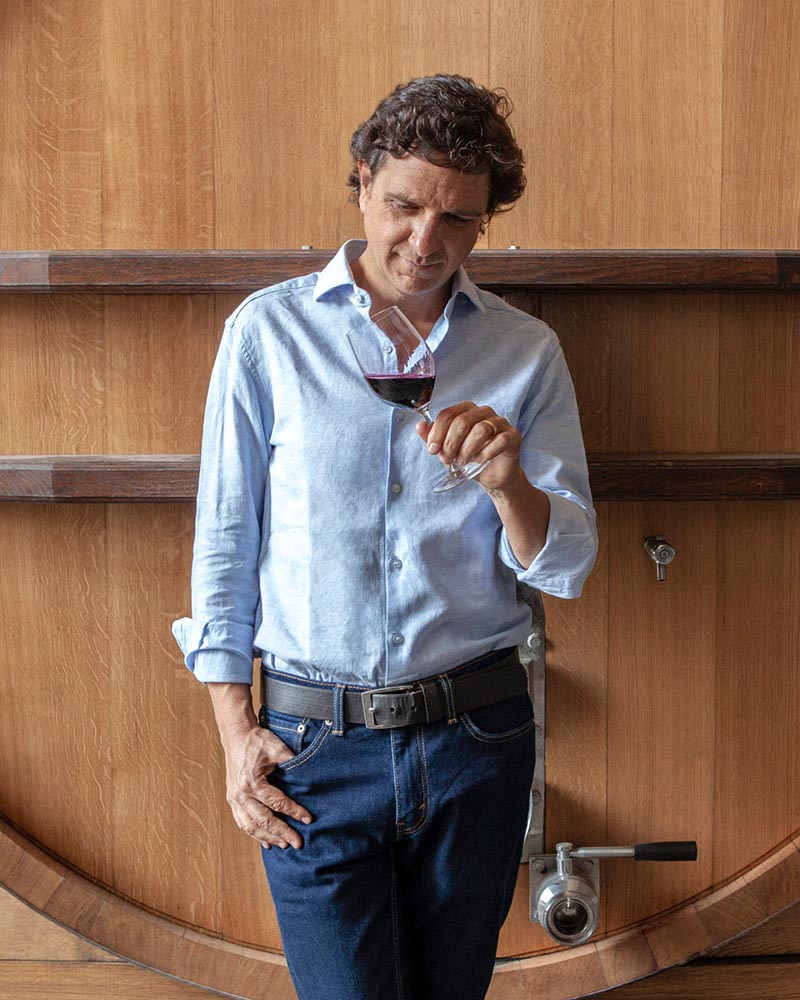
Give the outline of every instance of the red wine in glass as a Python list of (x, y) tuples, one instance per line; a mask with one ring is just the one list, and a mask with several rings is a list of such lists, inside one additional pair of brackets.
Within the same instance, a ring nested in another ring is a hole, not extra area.
[(429, 403), (432, 396), (435, 380), (435, 375), (416, 374), (400, 374), (396, 375), (380, 374), (365, 374), (364, 377), (372, 390), (383, 400), (393, 405), (418, 411)]
[[(433, 393), (436, 375), (434, 357), (426, 342), (398, 307), (392, 306), (373, 315), (367, 321), (347, 332), (348, 339), (363, 376), (373, 392), (386, 404), (418, 412), (430, 426), (434, 422), (428, 408)], [(447, 491), (480, 474), (488, 463), (473, 461), (464, 466), (454, 462), (449, 465), (447, 472), (434, 483), (433, 492)]]

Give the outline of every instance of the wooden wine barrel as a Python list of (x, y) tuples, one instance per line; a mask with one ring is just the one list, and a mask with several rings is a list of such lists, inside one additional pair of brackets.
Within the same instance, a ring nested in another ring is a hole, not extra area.
[[(547, 598), (547, 841), (592, 845), (695, 839), (700, 847), (698, 862), (659, 865), (621, 860), (603, 863), (601, 924), (593, 941), (575, 950), (558, 949), (529, 918), (527, 872), (522, 867), (513, 909), (503, 932), (492, 997), (562, 998), (588, 994), (680, 962), (738, 934), (800, 897), (797, 722), (800, 717), (800, 502), (789, 484), (761, 499), (757, 454), (800, 452), (794, 332), (798, 293), (766, 291), (537, 291), (535, 309), (560, 333), (576, 383), (588, 449), (594, 456), (629, 455), (632, 469), (624, 492), (599, 489), (600, 557), (582, 599), (569, 603)], [(222, 761), (206, 693), (185, 669), (170, 632), (171, 621), (187, 612), (194, 509), (177, 485), (112, 503), (63, 461), (49, 480), (3, 506), (0, 526), (3, 578), (0, 602), (0, 812), (0, 882), (58, 921), (121, 955), (191, 981), (254, 998), (292, 996), (257, 847), (234, 827), (224, 800)], [(222, 322), (238, 295), (122, 296), (85, 291), (72, 297), (0, 296), (0, 314), (15, 364), (3, 449), (31, 455), (197, 453), (203, 397)], [(652, 461), (638, 482), (642, 454), (750, 455), (748, 486), (718, 464), (712, 491), (661, 485)], [(677, 551), (662, 583), (642, 544), (647, 535), (664, 535)], [(157, 473), (180, 478), (180, 462)]]

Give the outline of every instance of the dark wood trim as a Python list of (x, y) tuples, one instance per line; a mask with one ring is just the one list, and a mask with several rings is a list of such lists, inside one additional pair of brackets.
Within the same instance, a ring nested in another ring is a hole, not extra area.
[[(716, 500), (800, 499), (800, 454), (773, 455), (713, 454), (597, 454), (588, 456), (593, 495), (597, 501)], [(73, 456), (0, 456), (0, 502), (189, 502), (195, 500), (199, 470), (198, 455), (81, 455)]]
[(0, 456), (0, 501), (65, 502), (178, 502), (195, 501), (199, 471), (199, 455), (77, 455), (73, 456)]
[[(467, 269), (475, 282), (493, 289), (604, 289), (800, 289), (800, 254), (796, 251), (748, 250), (519, 250), (474, 250), (467, 262)], [(246, 292), (323, 268), (335, 250), (290, 250), (114, 251), (37, 251), (0, 253), (0, 292), (42, 292), (169, 293)]]
[(800, 454), (727, 454), (723, 453), (629, 454), (598, 453), (588, 456), (591, 486), (596, 500), (719, 500), (792, 499), (800, 497)]

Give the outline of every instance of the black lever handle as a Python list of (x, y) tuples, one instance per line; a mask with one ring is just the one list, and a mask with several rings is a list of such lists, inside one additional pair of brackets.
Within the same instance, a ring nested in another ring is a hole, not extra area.
[(698, 854), (696, 841), (671, 841), (665, 842), (642, 843), (634, 845), (634, 860), (655, 861), (696, 861)]

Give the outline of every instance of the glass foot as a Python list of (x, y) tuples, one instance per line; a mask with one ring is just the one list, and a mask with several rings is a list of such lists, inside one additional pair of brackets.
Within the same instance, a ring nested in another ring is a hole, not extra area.
[(470, 462), (463, 466), (451, 465), (447, 472), (436, 480), (433, 486), (433, 493), (442, 493), (457, 487), (479, 475), (488, 465), (488, 461), (482, 462)]

